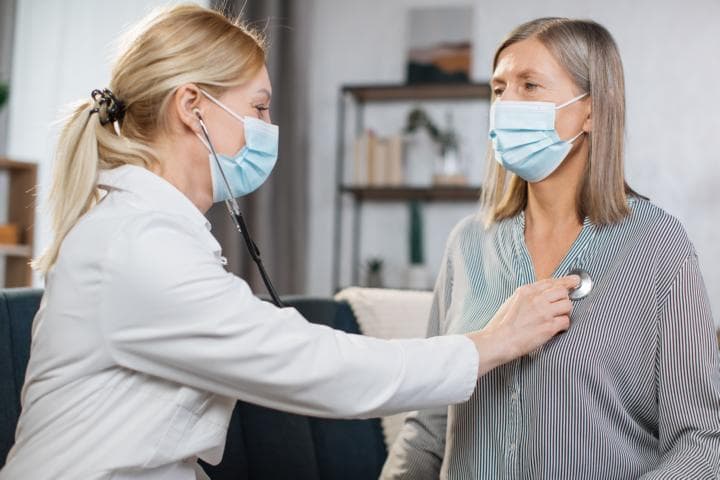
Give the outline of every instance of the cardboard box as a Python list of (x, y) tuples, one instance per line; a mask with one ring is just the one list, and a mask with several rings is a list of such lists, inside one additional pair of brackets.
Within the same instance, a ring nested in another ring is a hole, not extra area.
[(0, 244), (15, 245), (19, 243), (19, 231), (17, 225), (13, 224), (7, 224), (3, 225), (0, 225)]

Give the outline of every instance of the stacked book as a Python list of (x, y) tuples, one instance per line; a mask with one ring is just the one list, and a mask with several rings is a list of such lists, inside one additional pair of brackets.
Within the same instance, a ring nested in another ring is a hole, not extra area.
[(386, 137), (377, 136), (372, 130), (366, 130), (354, 143), (354, 163), (353, 184), (364, 186), (401, 186), (404, 182), (403, 159), (403, 136), (398, 134)]

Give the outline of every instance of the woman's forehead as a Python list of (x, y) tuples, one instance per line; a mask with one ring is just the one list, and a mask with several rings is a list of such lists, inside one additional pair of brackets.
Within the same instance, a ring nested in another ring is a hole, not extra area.
[(260, 71), (247, 81), (235, 87), (229, 89), (223, 94), (222, 98), (243, 100), (248, 97), (261, 97), (265, 100), (269, 101), (272, 96), (272, 89), (267, 71), (264, 67)]
[(498, 57), (498, 61), (493, 75), (493, 79), (502, 79), (506, 76), (523, 77), (528, 77), (534, 75), (540, 75), (545, 76), (556, 75), (563, 70), (549, 50), (537, 39), (532, 38), (517, 42), (503, 49)]

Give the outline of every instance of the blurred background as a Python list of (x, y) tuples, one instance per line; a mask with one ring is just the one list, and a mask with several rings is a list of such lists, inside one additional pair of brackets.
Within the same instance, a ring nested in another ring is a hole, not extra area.
[[(672, 1), (668, 0), (546, 0), (464, 1), (444, 0), (246, 0), (199, 3), (241, 16), (269, 38), (269, 66), (274, 89), (272, 114), (281, 131), (280, 160), (271, 181), (242, 204), (279, 292), (328, 296), (349, 285), (431, 289), (449, 232), (460, 219), (475, 212), (485, 166), (489, 104), (488, 85), (493, 51), (512, 27), (543, 15), (594, 19), (609, 29), (619, 46), (625, 69), (627, 100), (627, 173), (630, 185), (681, 220), (698, 251), (716, 321), (720, 327), (720, 165), (720, 90), (714, 87), (720, 71), (719, 1), (711, 0)], [(0, 277), (6, 286), (43, 283), (25, 268), (29, 257), (40, 252), (51, 236), (44, 206), (60, 119), (70, 103), (87, 97), (92, 89), (107, 87), (119, 36), (155, 7), (181, 2), (149, 0), (102, 1), (92, 0), (0, 0)], [(248, 279), (260, 293), (263, 289), (239, 239), (220, 208), (208, 213), (233, 271)], [(25, 192), (35, 184), (36, 205)]]

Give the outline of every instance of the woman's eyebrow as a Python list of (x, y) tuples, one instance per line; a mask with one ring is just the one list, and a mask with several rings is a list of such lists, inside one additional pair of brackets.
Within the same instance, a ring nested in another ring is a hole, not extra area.
[(257, 90), (257, 92), (255, 92), (263, 95), (266, 96), (268, 101), (271, 100), (272, 96), (271, 92), (268, 90), (264, 88)]
[[(509, 76), (525, 80), (532, 78), (542, 80), (546, 80), (546, 76), (539, 71), (532, 68), (525, 68), (517, 73), (511, 72)], [(506, 82), (503, 76), (495, 76), (491, 78), (491, 83), (496, 84), (505, 84)]]
[(516, 76), (521, 79), (536, 78), (544, 79), (545, 77), (542, 73), (536, 70), (531, 68), (527, 68), (519, 72)]

